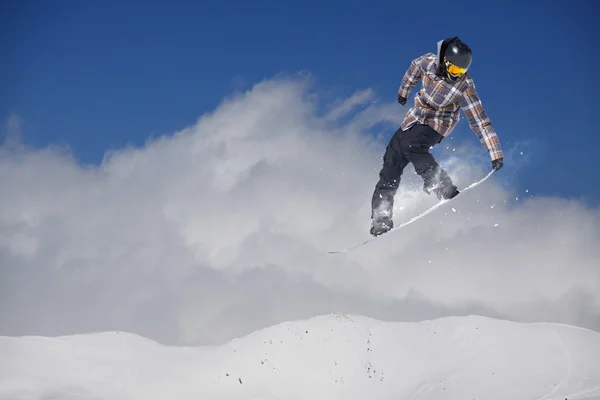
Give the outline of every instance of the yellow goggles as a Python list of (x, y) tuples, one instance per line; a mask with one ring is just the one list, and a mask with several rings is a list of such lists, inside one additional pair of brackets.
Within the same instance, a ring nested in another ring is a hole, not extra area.
[(453, 64), (448, 61), (447, 60), (445, 64), (447, 70), (450, 75), (454, 77), (458, 77), (463, 75), (467, 72), (467, 68), (462, 68), (457, 66)]

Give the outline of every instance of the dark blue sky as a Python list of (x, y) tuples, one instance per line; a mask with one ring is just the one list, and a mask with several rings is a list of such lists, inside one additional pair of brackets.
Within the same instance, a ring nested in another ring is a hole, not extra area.
[[(600, 131), (596, 122), (600, 116), (598, 22), (600, 7), (596, 1), (486, 1), (366, 2), (270, 2), (223, 1), (181, 2), (51, 1), (5, 0), (0, 5), (0, 119), (16, 113), (24, 122), (23, 141), (30, 145), (69, 144), (81, 163), (98, 163), (106, 149), (141, 143), (148, 137), (174, 131), (194, 122), (199, 115), (215, 108), (224, 96), (277, 74), (309, 71), (324, 89), (343, 96), (368, 86), (394, 102), (398, 85), (412, 58), (435, 49), (436, 41), (457, 34), (474, 49), (472, 73), (483, 101), (506, 150), (521, 145), (528, 163), (517, 168), (508, 164), (502, 173), (520, 190), (527, 187), (532, 193), (582, 197), (596, 204), (600, 201), (599, 157)], [(453, 134), (463, 140), (476, 140), (465, 124)], [(399, 106), (399, 114), (407, 110)]]

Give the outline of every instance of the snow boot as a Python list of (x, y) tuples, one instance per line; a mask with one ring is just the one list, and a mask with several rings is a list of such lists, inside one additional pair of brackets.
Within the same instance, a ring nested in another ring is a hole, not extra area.
[(387, 232), (393, 228), (393, 221), (391, 215), (391, 213), (387, 212), (382, 212), (373, 215), (372, 222), (370, 233), (373, 236), (378, 236), (382, 234)]
[(440, 200), (445, 200), (450, 199), (454, 197), (459, 194), (457, 187), (451, 182), (449, 178), (444, 179), (446, 180), (440, 181), (435, 181), (425, 182), (423, 187), (423, 191), (428, 194), (435, 193), (439, 201)]
[(434, 189), (433, 190), (439, 200), (447, 200), (452, 198), (458, 195), (460, 193), (455, 185), (450, 185), (446, 186), (438, 187)]

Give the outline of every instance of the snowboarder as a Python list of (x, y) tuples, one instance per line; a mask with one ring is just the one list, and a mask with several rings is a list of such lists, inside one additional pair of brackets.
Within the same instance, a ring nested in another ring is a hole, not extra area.
[(497, 170), (503, 167), (503, 154), (498, 137), (484, 109), (468, 70), (472, 61), (472, 50), (458, 37), (452, 37), (437, 42), (437, 54), (427, 53), (413, 60), (403, 78), (398, 91), (398, 103), (405, 105), (410, 92), (418, 83), (423, 82), (420, 91), (415, 95), (414, 106), (409, 109), (400, 127), (395, 133), (388, 144), (383, 157), (383, 165), (372, 196), (371, 235), (378, 236), (393, 228), (393, 200), (400, 183), (400, 178), (405, 168), (411, 161), (416, 172), (424, 181), (423, 189), (428, 195), (433, 191), (440, 200), (453, 198), (459, 193), (448, 174), (438, 164), (429, 150), (450, 134), (458, 122), (462, 108), (472, 130), (489, 153), (493, 169)]

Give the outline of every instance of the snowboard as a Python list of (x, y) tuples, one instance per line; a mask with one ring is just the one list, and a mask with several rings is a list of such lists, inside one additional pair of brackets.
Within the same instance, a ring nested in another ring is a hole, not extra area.
[(488, 179), (492, 174), (496, 171), (492, 169), (487, 175), (480, 180), (473, 183), (467, 187), (461, 190), (459, 190), (459, 194), (451, 199), (442, 200), (437, 203), (422, 213), (403, 223), (391, 229), (387, 232), (381, 235), (373, 237), (373, 236), (367, 239), (362, 242), (348, 248), (334, 251), (329, 251), (328, 254), (340, 254), (345, 253), (360, 247), (382, 236), (389, 234), (394, 231), (398, 230), (412, 223), (457, 198), (469, 190), (479, 185)]

